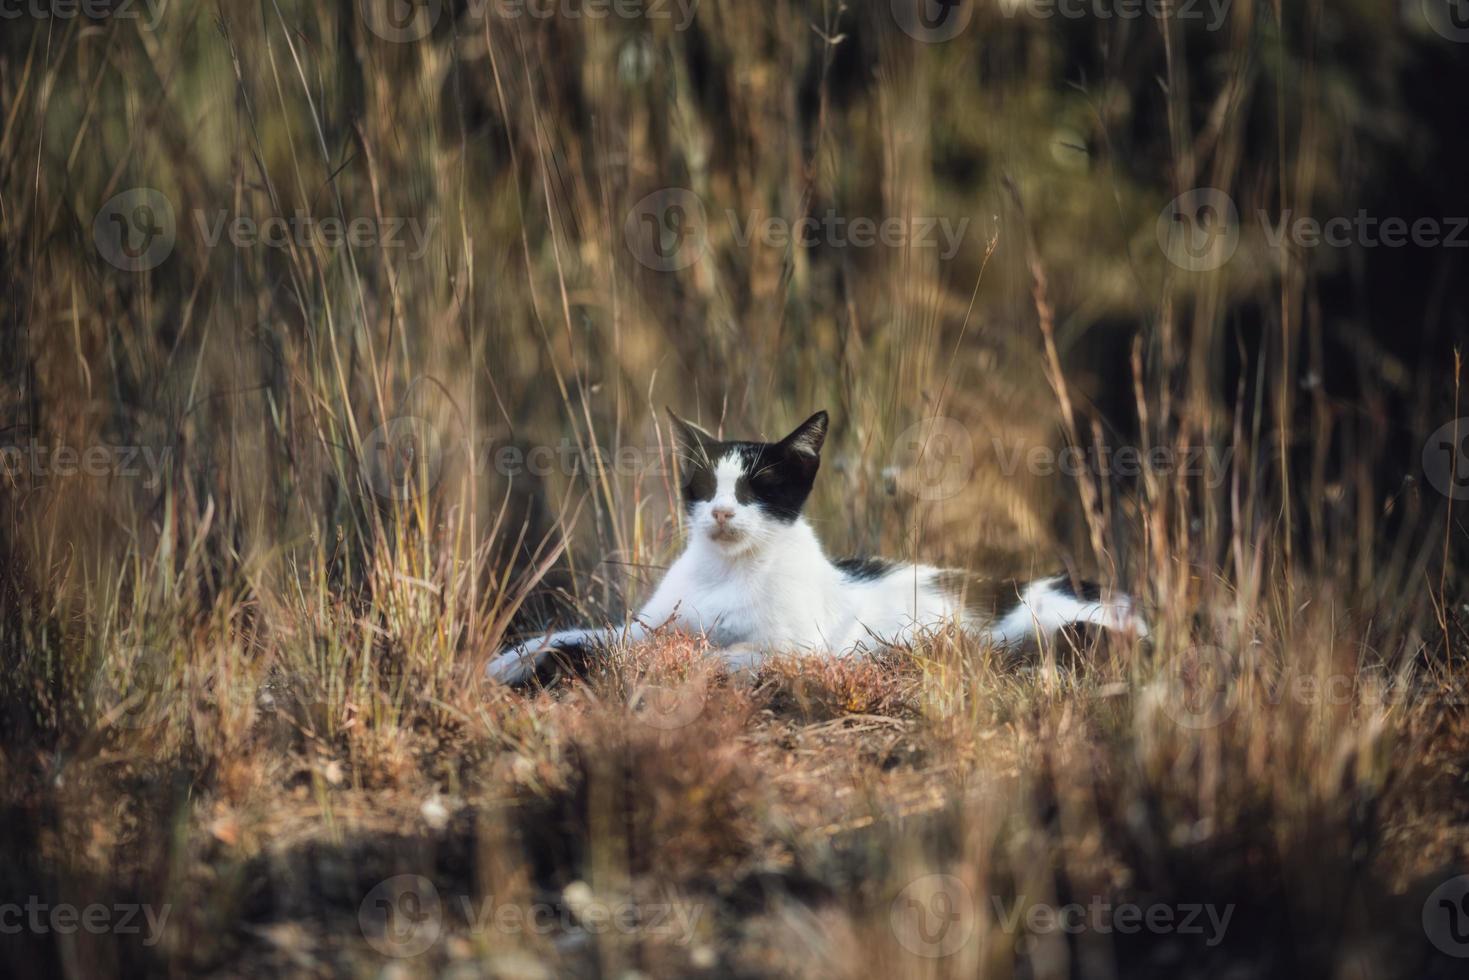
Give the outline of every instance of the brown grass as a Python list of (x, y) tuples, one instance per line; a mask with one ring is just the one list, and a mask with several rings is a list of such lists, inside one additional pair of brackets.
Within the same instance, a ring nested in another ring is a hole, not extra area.
[[(1455, 976), (1421, 924), (1428, 894), (1469, 865), (1463, 513), (1419, 477), (1422, 438), (1460, 410), (1446, 323), (1332, 319), (1325, 258), (1246, 240), (1222, 269), (1184, 274), (1156, 246), (1158, 207), (1190, 186), (1226, 187), (1241, 206), (1348, 214), (1367, 193), (1339, 162), (1370, 172), (1403, 154), (1380, 144), (1374, 85), (1413, 60), (1391, 14), (1350, 5), (1324, 31), (1321, 10), (1234, 4), (1225, 27), (1048, 24), (978, 3), (965, 41), (923, 46), (897, 30), (887, 5), (777, 4), (775, 17), (705, 0), (689, 32), (643, 21), (448, 17), (419, 43), (385, 42), (349, 4), (171, 5), (156, 31), (126, 20), (27, 20), (0, 38), (0, 264), (19, 274), (0, 306), (4, 446), (150, 451), (156, 470), (46, 473), (7, 453), (0, 507), (0, 901), (147, 906), (168, 916), (158, 935), (24, 928), (4, 960), (16, 975), (464, 975), (1117, 976)], [(483, 682), (482, 667), (510, 636), (556, 622), (621, 622), (678, 549), (681, 531), (659, 412), (664, 403), (730, 433), (769, 435), (823, 405), (836, 421), (810, 514), (830, 550), (922, 558), (1010, 578), (1068, 567), (1138, 594), (1154, 628), (1146, 644), (1081, 634), (1018, 658), (945, 634), (871, 660), (782, 659), (752, 678), (721, 674), (698, 637), (664, 635), (523, 693)], [(958, 250), (742, 245), (723, 215), (821, 216), (971, 218)], [(426, 248), (210, 245), (200, 227), (225, 216), (433, 221)], [(694, 191), (710, 215), (705, 253), (674, 273), (638, 261), (625, 219), (648, 193), (673, 185)], [(95, 243), (93, 219), (115, 193), (155, 187), (176, 212), (176, 242), (154, 269), (120, 270)], [(1032, 449), (1230, 449), (1218, 474), (1062, 475), (1015, 462)], [(1026, 913), (1074, 904), (1232, 910), (1220, 942), (1176, 929), (1039, 929)], [(942, 500), (912, 492), (937, 478), (912, 449), (938, 418), (964, 432), (973, 456)], [(550, 450), (547, 470), (508, 472), (497, 459)], [(1393, 331), (1426, 337), (1415, 361), (1387, 351)], [(632, 470), (596, 450), (637, 450)]]

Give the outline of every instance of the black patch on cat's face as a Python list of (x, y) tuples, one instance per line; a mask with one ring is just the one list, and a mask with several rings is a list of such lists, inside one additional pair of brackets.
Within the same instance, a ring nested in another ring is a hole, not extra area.
[(742, 483), (752, 502), (773, 519), (786, 523), (794, 522), (799, 515), (811, 491), (819, 465), (819, 458), (797, 453), (781, 443), (771, 444), (747, 444), (739, 448), (747, 460), (746, 473), (736, 484), (737, 500)]
[(681, 472), (681, 494), (685, 510), (691, 512), (696, 504), (712, 500), (718, 489), (716, 470), (722, 460), (733, 454), (743, 462), (743, 472), (736, 480), (734, 490), (737, 504), (755, 506), (772, 519), (785, 523), (796, 521), (811, 491), (820, 462), (820, 450), (825, 438), (827, 419), (825, 412), (818, 412), (778, 443), (718, 440), (705, 431), (674, 417)]
[(696, 503), (711, 501), (716, 491), (717, 486), (714, 468), (721, 457), (722, 442), (704, 430), (680, 418), (669, 409), (668, 413), (673, 423), (674, 435), (674, 449), (677, 459), (677, 471), (680, 481), (680, 495), (686, 511), (691, 511)]
[(682, 462), (682, 478), (681, 495), (686, 509), (691, 509), (694, 504), (711, 500), (716, 490), (716, 480), (713, 470), (703, 463), (686, 458)]

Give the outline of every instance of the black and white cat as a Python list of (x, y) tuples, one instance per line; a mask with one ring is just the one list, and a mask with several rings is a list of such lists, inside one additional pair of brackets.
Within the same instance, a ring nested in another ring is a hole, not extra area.
[(1094, 585), (1075, 589), (1066, 575), (1019, 583), (988, 583), (959, 571), (873, 559), (829, 560), (802, 510), (817, 474), (828, 425), (827, 413), (818, 412), (777, 443), (724, 441), (670, 413), (676, 434), (688, 531), (688, 544), (632, 623), (623, 629), (574, 629), (538, 636), (502, 652), (488, 665), (489, 676), (509, 684), (527, 681), (550, 654), (636, 641), (667, 625), (704, 635), (732, 669), (754, 669), (768, 656), (783, 654), (849, 656), (885, 646), (906, 646), (924, 633), (952, 624), (992, 645), (1012, 647), (1078, 622), (1146, 635), (1146, 626), (1127, 596), (1103, 597)]

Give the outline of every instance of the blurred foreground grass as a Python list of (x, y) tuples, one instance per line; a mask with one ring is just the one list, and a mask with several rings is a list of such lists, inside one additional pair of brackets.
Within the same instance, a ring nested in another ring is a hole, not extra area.
[[(1453, 976), (1455, 884), (1466, 865), (1463, 520), (1419, 462), (1429, 433), (1459, 413), (1451, 343), (1465, 328), (1456, 252), (1272, 247), (1267, 231), (1280, 214), (1450, 215), (1463, 199), (1454, 111), (1421, 95), (1463, 74), (1464, 52), (1417, 12), (1374, 4), (1229, 5), (1220, 20), (1041, 16), (1035, 4), (964, 4), (960, 35), (939, 44), (902, 4), (704, 4), (689, 12), (533, 17), (518, 7), (173, 3), (154, 17), (13, 17), (0, 37), (0, 162), (5, 480), (0, 496), (1, 901), (146, 906), (158, 930), (22, 928), (6, 961), (20, 974), (418, 974), (1167, 975)], [(658, 414), (664, 404), (734, 434), (774, 434), (820, 406), (837, 421), (810, 514), (830, 548), (960, 564), (1003, 577), (1069, 566), (1137, 591), (1153, 611), (1155, 642), (1141, 649), (1079, 636), (1021, 663), (943, 636), (876, 664), (781, 664), (748, 686), (708, 671), (695, 638), (671, 637), (531, 697), (487, 687), (479, 670), (508, 634), (555, 619), (620, 617), (679, 546)], [(1173, 251), (1168, 206), (1196, 188), (1217, 188), (1239, 212), (1234, 250)], [(1161, 452), (1169, 468), (1058, 467), (1066, 450)], [(1139, 931), (1117, 928), (1122, 906), (1168, 913)], [(1090, 908), (1080, 929), (1046, 927), (1046, 910)]]

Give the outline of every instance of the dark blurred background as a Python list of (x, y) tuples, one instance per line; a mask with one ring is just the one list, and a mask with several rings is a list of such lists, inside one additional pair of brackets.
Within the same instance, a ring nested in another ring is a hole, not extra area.
[[(84, 845), (52, 836), (65, 759), (99, 752), (118, 725), (115, 695), (151, 656), (158, 676), (253, 692), (202, 714), (180, 710), (148, 748), (168, 764), (133, 788), (156, 821), (228, 778), (230, 753), (257, 737), (256, 697), (282, 669), (323, 686), (303, 716), (328, 741), (394, 729), (415, 697), (458, 690), (507, 635), (559, 618), (617, 616), (647, 591), (678, 544), (672, 477), (663, 464), (663, 406), (730, 435), (776, 437), (820, 407), (834, 419), (811, 516), (831, 551), (911, 555), (1012, 576), (1065, 566), (1122, 584), (1184, 621), (1217, 593), (1247, 593), (1286, 624), (1312, 601), (1341, 600), (1388, 663), (1431, 661), (1462, 636), (1466, 449), (1456, 352), (1469, 332), (1468, 20), (1462, 0), (1148, 0), (876, 0), (848, 3), (519, 0), (104, 4), (29, 3), (0, 7), (0, 376), (1, 380), (0, 599), (2, 781), (13, 781), (12, 892), (66, 870), (39, 855)], [(1169, 467), (1057, 470), (1056, 452), (1166, 451)], [(143, 835), (129, 860), (159, 877), (169, 844)]]

